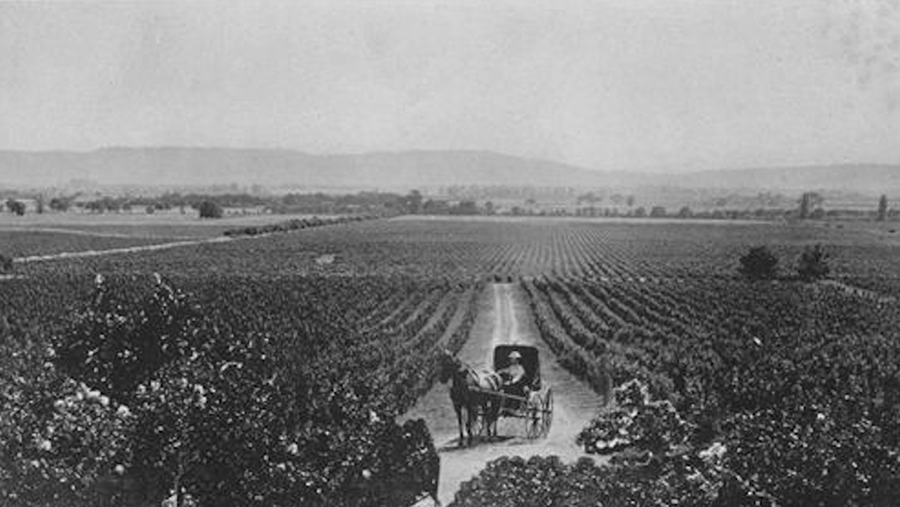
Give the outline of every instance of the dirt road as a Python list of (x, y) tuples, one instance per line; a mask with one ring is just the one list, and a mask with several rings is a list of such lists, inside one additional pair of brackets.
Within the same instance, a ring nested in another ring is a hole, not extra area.
[[(15, 263), (29, 263), (49, 261), (63, 259), (96, 257), (120, 254), (127, 254), (152, 251), (156, 251), (189, 246), (195, 246), (204, 244), (221, 243), (235, 240), (235, 238), (225, 237), (215, 237), (203, 239), (169, 242), (147, 245), (107, 249), (103, 250), (86, 250), (71, 252), (64, 252), (52, 254), (27, 256), (14, 259)], [(251, 236), (254, 237), (260, 237), (263, 235)]]
[(476, 368), (490, 368), (493, 346), (504, 343), (519, 343), (536, 345), (539, 349), (543, 381), (552, 387), (555, 402), (553, 423), (547, 438), (530, 441), (524, 437), (524, 421), (517, 419), (501, 419), (498, 425), (499, 441), (477, 443), (470, 447), (459, 447), (456, 417), (449, 398), (449, 386), (439, 383), (418, 402), (404, 418), (422, 418), (426, 420), (441, 455), (441, 474), (439, 488), (439, 499), (442, 505), (448, 505), (461, 484), (482, 470), (487, 462), (502, 456), (558, 455), (567, 462), (585, 456), (575, 442), (576, 435), (598, 411), (601, 400), (589, 387), (579, 381), (557, 364), (553, 354), (540, 338), (520, 288), (512, 284), (495, 284), (488, 287), (482, 297), (481, 308), (468, 341), (458, 355), (464, 361)]

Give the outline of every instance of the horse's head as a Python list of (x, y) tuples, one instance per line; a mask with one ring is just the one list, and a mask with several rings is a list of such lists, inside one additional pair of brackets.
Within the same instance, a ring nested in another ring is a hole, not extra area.
[(459, 360), (448, 350), (445, 348), (440, 351), (438, 366), (438, 380), (442, 383), (447, 383), (453, 375), (459, 368)]

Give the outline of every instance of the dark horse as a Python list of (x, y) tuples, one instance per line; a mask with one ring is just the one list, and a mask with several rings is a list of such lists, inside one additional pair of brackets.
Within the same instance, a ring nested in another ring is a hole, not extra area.
[(450, 397), (456, 413), (459, 427), (459, 446), (464, 445), (463, 420), (463, 410), (466, 414), (465, 425), (469, 446), (473, 440), (472, 429), (477, 421), (480, 413), (487, 436), (496, 436), (496, 425), (500, 404), (500, 398), (485, 392), (499, 392), (502, 382), (500, 376), (494, 372), (478, 371), (470, 367), (446, 349), (442, 351), (439, 363), (439, 381), (444, 384), (451, 380)]

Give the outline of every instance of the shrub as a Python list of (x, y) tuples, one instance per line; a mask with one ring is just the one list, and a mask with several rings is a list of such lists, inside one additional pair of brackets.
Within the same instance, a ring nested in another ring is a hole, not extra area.
[(647, 385), (637, 380), (632, 380), (614, 389), (615, 407), (601, 413), (577, 436), (577, 442), (584, 447), (587, 453), (609, 454), (626, 447), (631, 447), (657, 456), (669, 454), (686, 443), (693, 430), (690, 424), (683, 420), (669, 401), (651, 401)]
[[(104, 399), (100, 406), (129, 414), (127, 429), (112, 426), (106, 433), (118, 452), (97, 463), (106, 471), (108, 463), (126, 462), (128, 473), (140, 480), (139, 487), (152, 504), (176, 492), (203, 505), (411, 505), (419, 485), (435, 493), (438, 461), (431, 437), (421, 420), (399, 426), (373, 401), (364, 404), (359, 394), (360, 387), (328, 376), (329, 358), (297, 371), (294, 364), (283, 364), (287, 351), (277, 347), (271, 333), (247, 330), (239, 334), (224, 330), (187, 296), (157, 276), (155, 289), (149, 296), (137, 299), (97, 278), (93, 302), (73, 319), (65, 333), (55, 339), (57, 354), (55, 365), (83, 390), (82, 399)], [(41, 410), (20, 410), (12, 413), (34, 414), (36, 428), (47, 428)], [(18, 440), (30, 443), (33, 431)], [(106, 428), (98, 423), (94, 432)]]
[(776, 278), (777, 274), (778, 259), (766, 246), (757, 246), (751, 248), (748, 253), (741, 257), (739, 271), (742, 275), (752, 280), (764, 280)]
[(111, 400), (104, 394), (70, 378), (54, 365), (54, 350), (33, 340), (27, 329), (0, 317), (0, 409), (0, 505), (8, 506), (53, 505), (84, 506), (117, 504), (114, 491), (104, 491), (101, 485), (113, 478), (124, 481), (130, 467), (131, 455), (128, 437), (133, 418), (129, 410)]
[(797, 267), (798, 276), (803, 280), (808, 282), (826, 278), (830, 271), (828, 263), (828, 255), (820, 245), (815, 246), (805, 248), (798, 260)]
[(557, 456), (524, 458), (517, 457), (503, 457), (489, 463), (486, 469), (473, 479), (463, 484), (450, 505), (454, 507), (481, 506), (533, 506), (560, 507), (610, 505), (627, 505), (636, 507), (665, 505), (722, 506), (748, 506), (760, 507), (772, 505), (771, 501), (755, 491), (736, 476), (720, 466), (720, 453), (714, 447), (695, 454), (684, 454), (675, 459), (638, 465), (618, 465), (598, 467), (590, 460), (584, 458), (571, 465), (562, 463)]
[(13, 258), (4, 254), (0, 254), (0, 273), (9, 273), (13, 271)]
[(203, 201), (199, 207), (199, 214), (200, 218), (210, 218), (217, 219), (223, 217), (223, 210), (221, 206), (216, 203), (212, 201)]
[(894, 450), (884, 444), (884, 431), (864, 417), (845, 416), (838, 413), (817, 412), (811, 418), (800, 400), (792, 399), (800, 410), (759, 411), (739, 414), (729, 419), (728, 452), (724, 457), (724, 463), (728, 468), (745, 477), (752, 477), (756, 485), (778, 499), (781, 505), (890, 505), (895, 503), (900, 487), (898, 480), (900, 466)]
[(9, 211), (14, 214), (20, 216), (24, 215), (26, 211), (26, 206), (23, 202), (13, 199), (7, 199), (6, 206)]

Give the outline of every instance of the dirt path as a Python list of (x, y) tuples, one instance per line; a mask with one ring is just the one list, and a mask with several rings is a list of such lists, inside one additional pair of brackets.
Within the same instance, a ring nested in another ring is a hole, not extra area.
[(91, 231), (76, 229), (45, 227), (32, 227), (22, 226), (20, 227), (0, 227), (0, 232), (40, 232), (81, 236), (97, 237), (118, 238), (157, 239), (151, 236), (131, 235), (122, 233)]
[(819, 282), (823, 285), (834, 287), (861, 298), (868, 299), (878, 302), (887, 303), (895, 302), (897, 299), (892, 296), (887, 296), (875, 291), (861, 288), (853, 286), (838, 280), (829, 279)]
[(539, 348), (543, 381), (552, 387), (555, 402), (553, 423), (547, 438), (530, 441), (524, 437), (523, 421), (516, 419), (501, 419), (498, 425), (499, 442), (481, 442), (471, 447), (459, 448), (456, 417), (449, 399), (448, 385), (438, 384), (414, 406), (404, 419), (422, 418), (426, 420), (441, 455), (441, 474), (439, 488), (439, 501), (446, 506), (453, 498), (461, 483), (469, 479), (483, 469), (487, 462), (502, 456), (558, 455), (566, 461), (573, 461), (585, 455), (575, 443), (575, 436), (600, 409), (600, 398), (586, 385), (579, 381), (557, 364), (555, 357), (540, 337), (519, 288), (511, 284), (490, 285), (481, 297), (479, 313), (468, 341), (458, 355), (464, 361), (477, 368), (489, 368), (493, 347), (498, 344), (511, 343), (533, 344)]
[[(170, 242), (128, 247), (116, 248), (101, 250), (90, 250), (70, 252), (64, 252), (52, 254), (27, 256), (14, 259), (15, 263), (28, 263), (48, 261), (63, 259), (93, 257), (97, 257), (116, 254), (123, 254), (153, 251), (189, 246), (194, 246), (204, 244), (219, 243), (236, 240), (227, 236), (194, 240)], [(262, 235), (252, 236), (256, 238), (262, 237)]]

